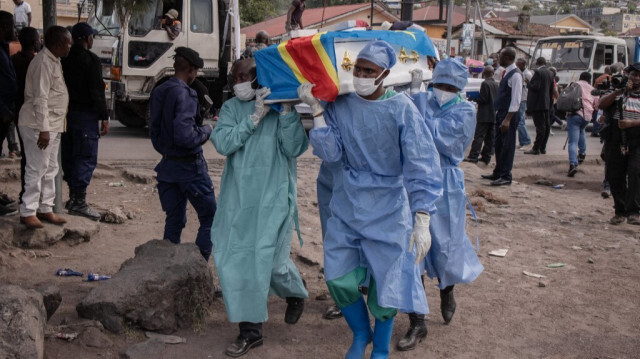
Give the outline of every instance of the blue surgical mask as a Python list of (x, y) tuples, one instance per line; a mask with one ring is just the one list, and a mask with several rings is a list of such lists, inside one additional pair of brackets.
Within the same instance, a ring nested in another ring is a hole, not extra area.
[(493, 64), (493, 60), (494, 59), (490, 58), (488, 60), (487, 58), (487, 62), (486, 60), (488, 66), (492, 66)]

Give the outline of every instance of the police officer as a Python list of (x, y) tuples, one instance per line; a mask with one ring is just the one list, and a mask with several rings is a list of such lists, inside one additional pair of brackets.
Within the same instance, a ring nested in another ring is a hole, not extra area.
[(98, 145), (99, 137), (107, 134), (109, 130), (109, 118), (105, 98), (105, 90), (100, 59), (91, 50), (96, 32), (84, 21), (73, 26), (71, 31), (73, 43), (68, 57), (61, 59), (65, 82), (69, 93), (69, 103), (67, 119), (67, 131), (62, 135), (61, 142), (62, 168), (64, 173), (63, 177), (69, 187), (69, 200), (65, 206), (69, 214), (83, 216), (93, 220), (100, 220), (100, 214), (91, 208), (86, 201), (86, 191), (97, 163)]
[(150, 108), (150, 135), (153, 146), (162, 155), (162, 159), (155, 168), (158, 182), (157, 186), (162, 208), (166, 214), (164, 238), (174, 243), (180, 243), (181, 232), (186, 223), (186, 202), (189, 201), (197, 212), (200, 223), (196, 241), (202, 255), (208, 262), (212, 247), (210, 232), (216, 208), (216, 204), (212, 181), (207, 172), (207, 166), (203, 157), (201, 145), (209, 139), (212, 129), (211, 125), (199, 125), (196, 121), (200, 111), (197, 92), (188, 86), (196, 79), (198, 70), (205, 65), (198, 53), (190, 48), (177, 47), (174, 65), (175, 75), (154, 89), (151, 95)]

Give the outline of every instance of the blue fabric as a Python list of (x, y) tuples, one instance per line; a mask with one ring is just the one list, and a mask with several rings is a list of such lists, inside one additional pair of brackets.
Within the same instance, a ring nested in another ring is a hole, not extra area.
[(212, 244), (210, 238), (212, 224), (216, 209), (215, 195), (213, 191), (213, 185), (208, 175), (205, 175), (191, 181), (175, 183), (159, 181), (157, 186), (161, 204), (163, 210), (166, 214), (164, 234), (163, 238), (174, 243), (180, 243), (181, 232), (187, 222), (186, 213), (186, 206), (187, 200), (191, 203), (197, 214), (200, 224), (195, 242), (206, 261), (209, 259), (212, 249)]
[[(152, 143), (157, 152), (165, 156), (188, 156), (202, 153), (201, 145), (208, 139), (212, 131), (210, 126), (200, 126), (196, 124), (195, 118), (199, 113), (199, 106), (197, 93), (184, 82), (173, 77), (153, 90), (150, 101), (150, 121), (149, 130)], [(158, 181), (173, 182), (182, 182), (194, 180), (203, 175), (207, 175), (207, 168), (206, 163), (201, 157), (194, 162), (189, 163), (182, 161), (168, 160), (163, 157), (156, 167)]]
[(467, 85), (468, 79), (468, 68), (458, 60), (450, 58), (440, 60), (433, 72), (433, 77), (431, 82), (435, 84), (439, 83), (444, 84), (448, 84), (457, 87), (460, 91)]
[(395, 52), (389, 43), (380, 40), (376, 40), (368, 43), (362, 48), (358, 54), (357, 58), (367, 60), (384, 69), (389, 69), (395, 65), (396, 61), (396, 56)]
[(17, 90), (16, 76), (13, 64), (9, 55), (9, 44), (4, 41), (0, 41), (0, 117), (5, 115), (8, 112), (13, 112), (16, 117), (18, 115), (15, 112), (15, 97)]
[(60, 147), (61, 155), (61, 165), (63, 172), (63, 179), (67, 182), (69, 187), (73, 189), (86, 189), (89, 185), (97, 163), (99, 135), (99, 114), (92, 112), (86, 112), (70, 111), (67, 116), (67, 130), (62, 134)]
[(342, 174), (342, 161), (330, 163), (325, 161), (323, 161), (320, 167), (317, 180), (317, 199), (320, 217), (322, 234), (324, 239), (327, 229), (327, 220), (331, 217), (330, 202), (332, 198), (335, 185), (338, 185)]
[(379, 286), (378, 301), (380, 306), (425, 314), (428, 310), (418, 268), (414, 265), (415, 255), (407, 252), (412, 227), (413, 213), (420, 210), (431, 213), (436, 209), (434, 204), (442, 192), (442, 176), (435, 146), (420, 114), (407, 96), (401, 94), (382, 100), (368, 101), (355, 94), (347, 94), (338, 97), (336, 101), (328, 104), (324, 113), (330, 126), (311, 130), (310, 138), (316, 155), (328, 162), (344, 161), (341, 186), (335, 186), (330, 205), (332, 216), (328, 221), (324, 244), (325, 277), (328, 281), (338, 278), (360, 266), (367, 268)]
[(361, 295), (360, 298), (354, 303), (340, 309), (346, 321), (353, 333), (353, 339), (352, 344), (345, 357), (347, 359), (363, 359), (367, 345), (372, 341), (373, 333), (370, 325), (370, 321), (367, 308)]
[(443, 289), (448, 286), (460, 283), (468, 283), (476, 279), (483, 270), (483, 266), (480, 262), (466, 233), (466, 198), (464, 180), (464, 172), (458, 166), (464, 158), (465, 151), (473, 139), (476, 123), (476, 113), (475, 108), (469, 101), (460, 102), (443, 110), (439, 107), (435, 97), (432, 92), (421, 92), (412, 97), (418, 109), (423, 115), (439, 154), (439, 158), (443, 175), (443, 195), (436, 202), (436, 212), (431, 214), (430, 225), (430, 231), (432, 238), (432, 245), (424, 263), (429, 278), (440, 278), (439, 288)]
[(526, 113), (526, 101), (522, 101), (520, 105), (519, 114), (518, 112), (519, 118), (519, 122), (517, 131), (518, 133), (518, 138), (520, 146), (525, 146), (530, 145), (532, 141), (529, 135), (527, 130), (525, 121)]
[(300, 273), (290, 257), (292, 234), (294, 228), (298, 229), (296, 170), (296, 158), (308, 149), (308, 140), (297, 111), (292, 111), (282, 116), (271, 110), (256, 127), (249, 116), (255, 111), (255, 101), (242, 101), (235, 97), (224, 103), (220, 111), (218, 123), (210, 139), (219, 153), (227, 157), (221, 180), (219, 201), (221, 210), (217, 213), (213, 224), (211, 240), (214, 246), (214, 261), (223, 292), (223, 297), (229, 321), (260, 323), (268, 320), (267, 300), (270, 294), (283, 298), (290, 297), (305, 298), (309, 295), (304, 287)]
[(577, 114), (568, 115), (567, 122), (568, 144), (568, 149), (569, 161), (571, 165), (578, 165), (578, 161), (577, 154), (586, 154), (586, 138), (585, 129), (588, 123), (583, 117)]

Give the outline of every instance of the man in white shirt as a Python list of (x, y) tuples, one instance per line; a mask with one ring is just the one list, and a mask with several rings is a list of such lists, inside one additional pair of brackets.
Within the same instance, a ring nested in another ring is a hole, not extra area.
[(516, 59), (516, 65), (522, 73), (523, 79), (523, 86), (520, 109), (519, 111), (518, 138), (519, 145), (518, 148), (524, 151), (531, 149), (531, 145), (532, 141), (530, 137), (526, 128), (525, 120), (526, 114), (526, 109), (528, 90), (527, 86), (529, 82), (533, 76), (533, 74), (527, 67), (526, 59), (521, 58)]
[(32, 229), (44, 227), (39, 219), (58, 225), (66, 223), (64, 219), (54, 214), (52, 210), (54, 205), (55, 191), (54, 179), (58, 171), (58, 152), (61, 134), (66, 128), (65, 120), (69, 99), (62, 71), (60, 58), (68, 56), (71, 46), (71, 35), (65, 28), (58, 26), (51, 26), (45, 34), (45, 47), (32, 61), (27, 72), (25, 84), (25, 101), (20, 111), (18, 126), (23, 141), (26, 160), (24, 180), (24, 192), (20, 209), (20, 222)]
[(31, 14), (31, 8), (29, 4), (22, 0), (13, 0), (15, 5), (14, 10), (14, 19), (16, 28), (20, 29), (24, 27), (28, 27), (31, 26), (32, 15)]
[(519, 118), (518, 114), (520, 107), (523, 85), (523, 80), (521, 72), (515, 65), (515, 61), (516, 53), (514, 47), (506, 47), (500, 52), (499, 59), (500, 66), (505, 68), (494, 102), (494, 107), (496, 111), (495, 152), (496, 162), (496, 166), (492, 174), (482, 175), (483, 178), (492, 180), (491, 185), (495, 186), (510, 185), (512, 181), (512, 176), (511, 172), (513, 164), (516, 146), (516, 140)]

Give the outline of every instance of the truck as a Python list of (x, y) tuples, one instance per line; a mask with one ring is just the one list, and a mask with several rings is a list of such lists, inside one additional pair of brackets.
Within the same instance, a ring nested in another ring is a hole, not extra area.
[[(173, 75), (173, 57), (175, 48), (182, 46), (189, 47), (199, 52), (204, 61), (204, 68), (200, 71), (198, 79), (210, 96), (213, 106), (219, 108), (223, 100), (222, 95), (231, 54), (229, 0), (147, 0), (143, 1), (111, 0), (95, 0), (87, 22), (98, 32), (94, 39), (93, 51), (101, 60), (107, 103), (113, 117), (128, 127), (143, 127), (149, 124), (149, 100), (152, 90), (160, 83)], [(177, 9), (182, 27), (182, 31), (176, 39), (171, 40), (162, 25), (162, 16), (171, 9)]]
[(626, 67), (631, 56), (630, 48), (624, 40), (619, 38), (604, 36), (574, 35), (576, 36), (560, 36), (541, 38), (536, 44), (531, 61), (530, 68), (535, 69), (536, 58), (544, 57), (549, 65), (554, 67), (558, 70), (559, 84), (563, 86), (578, 80), (581, 72), (591, 72), (593, 80), (603, 73), (605, 67), (620, 62)]

